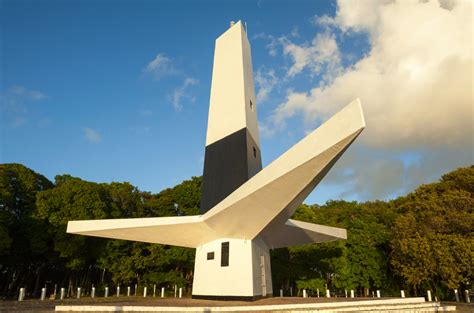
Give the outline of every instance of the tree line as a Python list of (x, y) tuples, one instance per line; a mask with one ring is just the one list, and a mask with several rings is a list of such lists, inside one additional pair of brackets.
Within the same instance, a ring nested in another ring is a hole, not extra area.
[[(171, 289), (174, 285), (190, 290), (193, 278), (194, 249), (66, 234), (67, 221), (73, 220), (117, 218), (154, 217), (200, 214), (201, 177), (193, 177), (172, 188), (166, 189), (156, 194), (141, 191), (128, 182), (98, 183), (90, 182), (68, 175), (58, 175), (53, 182), (21, 164), (0, 164), (0, 294), (4, 297), (15, 297), (20, 287), (26, 287), (29, 295), (37, 296), (45, 285), (52, 291), (54, 285), (67, 288), (71, 297), (78, 286), (87, 291), (93, 285), (100, 290), (106, 286), (154, 285)], [(471, 289), (474, 268), (474, 166), (458, 169), (445, 175), (437, 182), (421, 186), (411, 193), (393, 200), (364, 202), (330, 201), (323, 205), (301, 205), (294, 215), (294, 219), (325, 225), (347, 228), (348, 240), (271, 250), (274, 292), (305, 289), (310, 293), (327, 289), (338, 291), (353, 289), (360, 295), (369, 295), (371, 290), (379, 289), (388, 294), (405, 290), (408, 294), (417, 295), (428, 289), (441, 299), (451, 298), (453, 289)]]

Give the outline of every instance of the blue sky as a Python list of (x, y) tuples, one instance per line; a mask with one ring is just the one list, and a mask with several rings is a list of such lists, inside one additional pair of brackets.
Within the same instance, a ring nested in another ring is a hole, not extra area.
[[(390, 198), (411, 190), (420, 183), (429, 182), (456, 167), (472, 164), (472, 94), (467, 93), (472, 77), (464, 67), (472, 63), (472, 47), (449, 44), (448, 34), (454, 30), (472, 41), (472, 26), (466, 31), (461, 23), (472, 25), (472, 17), (466, 17), (462, 7), (448, 7), (442, 3), (385, 5), (379, 4), (355, 5), (349, 8), (332, 1), (44, 1), (2, 0), (1, 6), (0, 161), (21, 163), (50, 178), (66, 173), (96, 182), (127, 181), (145, 191), (158, 192), (202, 172), (214, 44), (215, 39), (227, 29), (231, 20), (247, 22), (252, 51), (264, 167), (353, 98), (361, 97), (367, 117), (367, 132), (345, 155), (323, 183), (307, 198), (306, 203), (323, 203), (329, 199), (366, 200)], [(417, 24), (415, 39), (402, 28), (392, 30), (390, 17), (397, 18), (397, 13), (406, 16), (408, 27), (421, 17), (438, 22), (441, 33), (438, 40)], [(445, 76), (468, 77), (461, 82), (461, 92), (448, 88), (439, 96), (428, 89), (446, 85)], [(425, 40), (431, 44), (425, 49), (444, 47), (428, 54), (412, 43)], [(446, 113), (453, 101), (457, 103), (459, 114)], [(439, 78), (428, 73), (445, 70)], [(429, 97), (443, 98), (444, 102), (438, 103)], [(447, 65), (443, 61), (448, 57), (455, 58)], [(441, 125), (432, 129), (432, 120)]]

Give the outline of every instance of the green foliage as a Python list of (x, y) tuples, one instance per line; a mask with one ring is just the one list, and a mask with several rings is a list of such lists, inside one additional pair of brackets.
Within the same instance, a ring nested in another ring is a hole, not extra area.
[(310, 279), (296, 280), (296, 285), (298, 289), (305, 289), (313, 293), (318, 291), (319, 289), (319, 292), (325, 292), (326, 290), (326, 283), (324, 279), (318, 278), (312, 278), (314, 279)]
[(389, 226), (394, 217), (393, 209), (384, 202), (377, 202), (361, 204), (355, 202), (337, 201), (330, 201), (322, 206), (310, 206), (302, 205), (293, 216), (294, 219), (330, 226), (346, 228), (348, 232), (348, 237), (346, 241), (340, 241), (294, 247), (289, 247), (290, 259), (288, 267), (293, 269), (292, 277), (296, 277), (297, 286), (301, 286), (311, 282), (315, 279), (323, 279), (327, 288), (348, 289), (378, 288), (388, 285), (388, 263), (387, 248), (389, 237)]
[(180, 184), (172, 188), (166, 189), (155, 195), (146, 194), (145, 205), (145, 216), (164, 216), (187, 215), (195, 215), (199, 214), (200, 201), (201, 195), (201, 185), (202, 179), (199, 177), (192, 177), (192, 179), (184, 181)]
[(394, 201), (401, 214), (397, 218), (392, 230), (393, 236), (391, 243), (391, 263), (396, 273), (402, 277), (416, 291), (421, 288), (430, 288), (442, 293), (445, 288), (453, 289), (468, 284), (472, 280), (474, 272), (474, 232), (474, 166), (463, 168), (443, 176), (440, 182), (422, 186), (412, 193)]
[(43, 232), (45, 225), (40, 221), (34, 219), (35, 203), (37, 193), (53, 187), (53, 185), (48, 179), (41, 175), (20, 164), (0, 164), (0, 264), (3, 271), (10, 273), (15, 268), (29, 266), (41, 267), (46, 263), (49, 256), (47, 237)]
[[(65, 233), (68, 220), (151, 217), (200, 214), (201, 178), (193, 177), (172, 188), (166, 189), (156, 194), (141, 191), (128, 182), (104, 184), (89, 182), (67, 175), (56, 176), (54, 184), (43, 176), (19, 164), (0, 164), (0, 288), (14, 294), (16, 287), (28, 285), (27, 289), (38, 291), (48, 281), (71, 287), (78, 286), (130, 285), (134, 284), (190, 287), (193, 278), (194, 250), (163, 245), (72, 235)], [(271, 250), (274, 290), (294, 288), (307, 290), (310, 294), (316, 291), (354, 289), (365, 292), (369, 289), (382, 289), (386, 291), (411, 287), (415, 292), (429, 287), (439, 296), (445, 295), (450, 288), (464, 289), (473, 280), (474, 264), (474, 166), (445, 174), (439, 182), (422, 186), (412, 193), (389, 202), (378, 201), (361, 203), (341, 201), (329, 201), (323, 206), (301, 205), (292, 218), (313, 223), (347, 229), (347, 240)]]
[(111, 218), (120, 216), (112, 204), (111, 197), (105, 185), (85, 181), (68, 175), (64, 175), (55, 177), (56, 187), (38, 194), (36, 202), (37, 208), (35, 215), (38, 219), (46, 221), (50, 225), (48, 231), (54, 243), (54, 251), (58, 253), (59, 257), (64, 259), (67, 268), (74, 271), (79, 271), (93, 263), (98, 256), (105, 243), (104, 240), (92, 237), (76, 236), (66, 233), (66, 228), (68, 220), (78, 220)]

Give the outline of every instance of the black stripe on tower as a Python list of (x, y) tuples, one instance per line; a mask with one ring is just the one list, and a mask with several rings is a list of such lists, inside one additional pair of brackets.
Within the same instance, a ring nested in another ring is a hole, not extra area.
[(205, 154), (203, 178), (201, 205), (200, 212), (203, 214), (213, 207), (262, 169), (260, 149), (246, 127), (205, 147)]

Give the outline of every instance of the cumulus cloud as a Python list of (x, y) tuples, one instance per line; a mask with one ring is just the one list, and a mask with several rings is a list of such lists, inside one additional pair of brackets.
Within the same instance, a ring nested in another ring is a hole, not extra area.
[[(289, 90), (286, 100), (275, 109), (269, 122), (280, 128), (284, 120), (297, 114), (304, 115), (308, 123), (326, 118), (356, 97), (361, 97), (366, 117), (368, 128), (363, 139), (365, 144), (375, 147), (413, 146), (420, 143), (432, 145), (463, 145), (472, 140), (473, 99), (472, 94), (472, 18), (469, 2), (460, 2), (450, 10), (445, 9), (433, 0), (427, 3), (402, 1), (385, 4), (379, 1), (362, 1), (350, 7), (343, 0), (338, 6), (337, 14), (334, 20), (335, 26), (345, 31), (368, 31), (371, 35), (371, 49), (368, 55), (333, 79), (332, 83), (319, 85), (307, 92), (296, 92)], [(308, 66), (306, 61), (300, 61), (296, 59), (288, 74), (293, 73), (303, 65)]]
[[(293, 62), (287, 73), (290, 77), (301, 73), (307, 68), (316, 73), (320, 72), (318, 56), (339, 55), (335, 34), (339, 33), (345, 39), (356, 33), (366, 34), (371, 48), (368, 53), (348, 68), (323, 69), (333, 77), (324, 79), (307, 91), (288, 89), (286, 97), (273, 111), (264, 124), (268, 135), (284, 130), (289, 119), (302, 117), (307, 129), (312, 129), (355, 98), (361, 99), (366, 118), (367, 128), (357, 142), (362, 149), (345, 162), (338, 164), (329, 178), (329, 182), (350, 183), (347, 192), (358, 192), (364, 198), (379, 197), (393, 192), (399, 193), (421, 182), (426, 182), (438, 175), (457, 166), (473, 163), (473, 97), (472, 4), (468, 1), (366, 1), (353, 2), (339, 1), (335, 16), (316, 17), (314, 22), (324, 26), (325, 31), (315, 36), (311, 44), (288, 43), (283, 52)], [(408, 165), (404, 160), (409, 154), (417, 154), (421, 162)], [(318, 47), (325, 46), (331, 52), (325, 53)], [(400, 154), (399, 158), (390, 157), (395, 153)]]
[(469, 148), (455, 151), (441, 147), (432, 149), (422, 148), (418, 150), (402, 151), (397, 151), (382, 149), (374, 149), (364, 145), (356, 144), (338, 162), (323, 182), (330, 186), (337, 186), (341, 190), (340, 197), (344, 198), (369, 199), (380, 199), (393, 198), (410, 192), (420, 185), (433, 182), (439, 179), (441, 175), (449, 172), (459, 167), (472, 164), (473, 155), (469, 152)]
[(280, 38), (280, 42), (283, 48), (283, 53), (291, 58), (293, 62), (286, 76), (293, 77), (302, 72), (304, 69), (309, 68), (312, 75), (319, 74), (323, 69), (328, 77), (324, 77), (325, 80), (329, 80), (340, 70), (341, 64), (340, 54), (336, 40), (334, 35), (330, 33), (324, 33), (320, 34), (317, 34), (312, 41), (308, 43), (298, 44), (293, 43), (291, 40), (285, 37)]
[(194, 78), (190, 77), (186, 77), (188, 78), (185, 78), (182, 85), (176, 88), (173, 92), (171, 96), (171, 101), (176, 111), (181, 111), (183, 107), (182, 104), (182, 100), (186, 97), (189, 101), (194, 102), (196, 98), (192, 96), (189, 92), (189, 87), (190, 87), (197, 84), (198, 80)]
[(90, 142), (93, 143), (100, 143), (102, 140), (102, 138), (98, 131), (94, 129), (86, 127), (85, 126), (82, 130), (85, 138)]
[(172, 59), (168, 57), (163, 53), (158, 53), (154, 59), (143, 69), (143, 73), (153, 75), (154, 79), (158, 80), (166, 76), (175, 75), (179, 73), (173, 63)]

